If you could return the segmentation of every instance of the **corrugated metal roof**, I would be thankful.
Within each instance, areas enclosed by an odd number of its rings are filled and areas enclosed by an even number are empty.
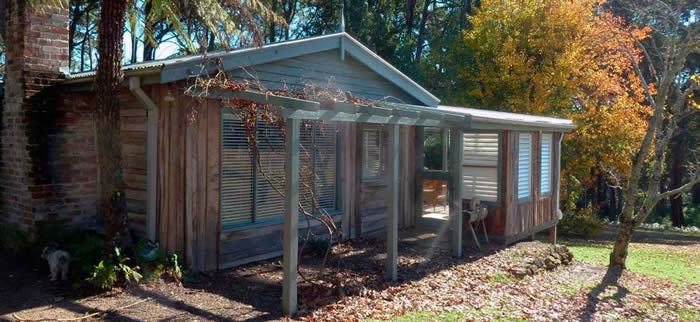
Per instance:
[[[297,53],[311,53],[315,51],[327,50],[331,48],[340,48],[345,43],[344,51],[352,55],[370,68],[427,105],[434,106],[439,103],[439,99],[380,57],[345,32],[330,34],[302,39],[285,41],[268,44],[261,47],[254,47],[217,51],[205,54],[190,55],[127,65],[123,67],[126,76],[130,76],[135,74],[161,71],[161,82],[167,82],[187,78],[200,69],[205,58],[210,60],[220,58],[224,61],[238,58],[242,58],[245,64],[254,65],[256,63],[247,61],[246,57],[252,58],[263,56],[263,53],[268,53],[267,58],[273,61],[286,55],[277,53],[287,53],[293,55]],[[69,74],[65,83],[71,84],[87,82],[96,75],[94,71]],[[236,64],[229,65],[224,64],[225,70],[238,68]],[[340,40],[335,44],[333,38]],[[332,46],[327,46],[330,40]],[[300,47],[306,49],[300,51]],[[201,70],[207,71],[207,67]]]
[[[438,110],[449,112],[458,113],[471,116],[473,124],[477,122],[491,124],[529,126],[568,130],[575,129],[577,126],[570,120],[557,118],[538,116],[523,114],[504,112],[464,107],[439,105]]]

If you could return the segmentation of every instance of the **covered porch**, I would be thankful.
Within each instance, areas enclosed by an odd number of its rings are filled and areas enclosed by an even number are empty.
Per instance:
[[[257,92],[252,90],[241,91],[215,90],[197,97],[225,101],[239,99],[278,106],[285,121],[284,199],[283,245],[283,312],[292,316],[297,310],[297,269],[299,238],[299,211],[300,125],[303,120],[315,120],[369,124],[382,127],[388,134],[382,148],[386,149],[386,166],[384,179],[388,188],[387,205],[385,214],[386,242],[385,277],[394,282],[397,278],[399,208],[406,205],[399,205],[399,155],[400,126],[415,126],[415,155],[408,157],[414,160],[415,168],[410,170],[416,179],[414,190],[417,194],[413,199],[416,204],[411,206],[422,210],[423,204],[422,194],[423,160],[422,136],[425,127],[449,129],[452,134],[450,144],[452,153],[448,171],[445,172],[449,179],[450,213],[447,225],[452,232],[449,244],[452,256],[462,257],[462,229],[453,229],[462,226],[462,183],[462,162],[463,132],[471,128],[471,117],[467,115],[414,105],[393,103],[373,103],[369,105],[341,102],[321,102]],[[341,225],[343,234],[347,239],[352,235],[350,229],[350,216],[344,214]],[[346,164],[341,158],[340,165],[341,169],[352,165]]]

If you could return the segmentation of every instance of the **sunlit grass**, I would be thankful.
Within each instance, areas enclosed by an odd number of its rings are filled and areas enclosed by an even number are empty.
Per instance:
[[[628,252],[626,264],[628,270],[657,278],[666,278],[680,285],[695,283],[700,283],[700,261],[700,253],[697,246],[675,246],[659,244],[631,243]],[[574,258],[585,262],[607,266],[609,262],[609,257],[612,250],[612,243],[589,242],[578,240],[574,241],[562,239],[561,243],[567,246],[574,255]]]

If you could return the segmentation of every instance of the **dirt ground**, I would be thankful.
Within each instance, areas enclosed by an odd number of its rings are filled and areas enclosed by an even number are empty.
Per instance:
[[[399,244],[399,278],[397,282],[384,281],[384,242],[379,238],[365,238],[334,246],[334,255],[322,279],[310,284],[299,278],[299,314],[296,319],[346,321],[372,319],[388,319],[418,312],[433,312],[441,316],[447,312],[458,312],[457,319],[598,320],[630,319],[673,320],[691,320],[700,316],[700,284],[678,285],[666,280],[651,278],[627,271],[615,272],[598,265],[586,264],[575,260],[572,264],[520,279],[510,275],[511,269],[534,251],[548,246],[540,241],[524,242],[508,247],[489,245],[479,250],[467,243],[463,259],[453,259],[445,241],[435,242],[431,233],[410,231],[401,233],[402,238]],[[87,294],[72,289],[70,285],[49,283],[45,268],[27,267],[0,253],[0,320],[77,318],[87,314],[101,313],[90,318],[104,320],[273,320],[284,319],[281,313],[281,282],[282,270],[279,258],[206,275],[199,275],[186,279],[182,284],[162,281],[101,294]],[[700,238],[649,233],[638,235],[647,242],[680,243],[694,251],[700,251]],[[319,254],[302,257],[300,270],[305,279],[315,276],[318,271]]]

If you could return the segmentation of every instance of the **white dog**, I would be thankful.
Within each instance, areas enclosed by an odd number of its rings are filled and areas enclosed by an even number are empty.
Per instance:
[[[42,258],[47,260],[50,268],[51,273],[50,276],[52,281],[56,281],[59,274],[60,274],[62,280],[67,280],[69,268],[70,260],[70,254],[65,251],[56,249],[51,246],[44,248],[42,252]]]

